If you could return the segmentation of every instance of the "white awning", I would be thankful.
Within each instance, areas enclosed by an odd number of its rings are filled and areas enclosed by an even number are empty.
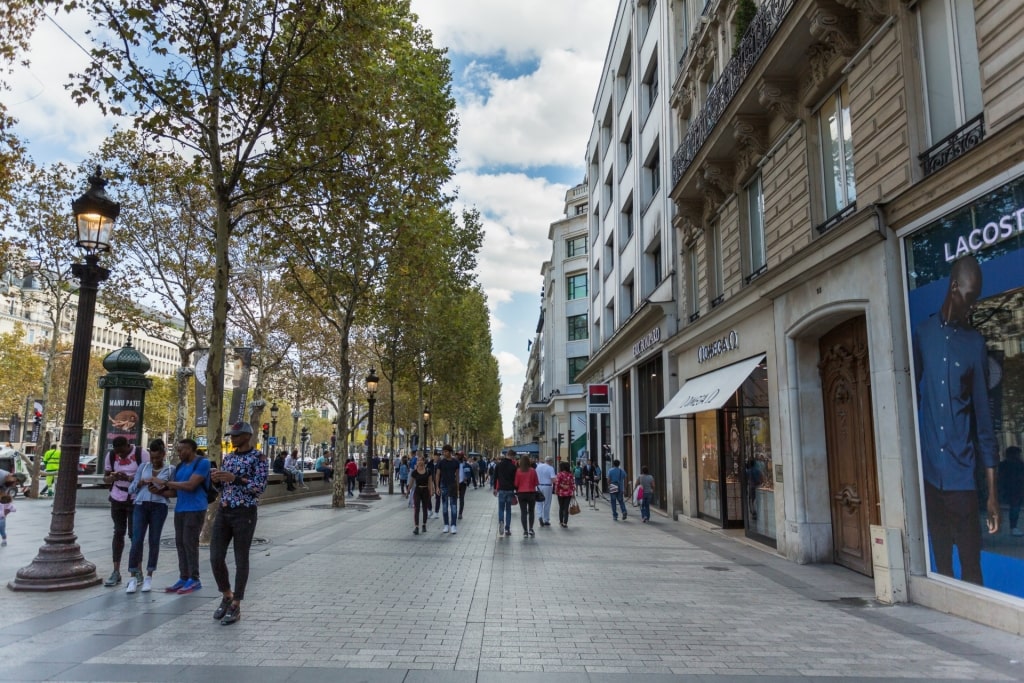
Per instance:
[[[765,359],[765,353],[691,379],[687,380],[683,386],[656,417],[658,419],[680,417],[690,414],[721,408],[758,365]]]

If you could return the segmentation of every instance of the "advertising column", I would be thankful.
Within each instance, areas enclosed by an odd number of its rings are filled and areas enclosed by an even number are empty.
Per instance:
[[[907,229],[903,244],[906,262],[908,327],[911,331],[922,499],[925,513],[930,573],[1024,598],[1024,530],[1019,521],[1024,492],[1024,464],[1021,460],[1021,441],[1024,430],[1024,178],[1019,177],[934,220]]]

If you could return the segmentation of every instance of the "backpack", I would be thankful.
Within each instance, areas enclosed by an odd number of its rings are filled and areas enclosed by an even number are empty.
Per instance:
[[[472,479],[474,475],[472,467],[469,463],[463,463],[463,470],[464,480],[468,481]]]
[[[207,504],[209,505],[216,501],[219,495],[219,490],[214,487],[210,478],[209,473],[204,480],[203,485],[206,495]]]

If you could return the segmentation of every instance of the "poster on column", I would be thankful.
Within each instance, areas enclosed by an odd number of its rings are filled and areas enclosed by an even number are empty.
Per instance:
[[[145,390],[140,388],[117,387],[109,390],[106,395],[107,401],[103,408],[103,413],[106,420],[104,438],[104,443],[107,447],[116,437],[124,437],[133,445],[137,442],[141,431],[141,423]]]
[[[977,585],[1017,597],[1024,597],[1024,527],[1019,516],[1024,495],[1024,463],[1021,458],[1021,442],[1024,431],[1024,176],[995,189],[908,234],[903,241],[907,278],[907,300],[917,414],[921,494],[926,520],[930,573]]]
[[[207,349],[196,351],[194,379],[195,389],[195,409],[194,418],[195,426],[204,428],[208,426],[208,415],[206,393],[209,352]]]

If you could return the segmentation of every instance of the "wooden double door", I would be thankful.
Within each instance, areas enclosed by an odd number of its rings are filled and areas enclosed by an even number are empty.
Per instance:
[[[870,362],[865,318],[861,316],[840,324],[821,337],[819,368],[822,385],[829,488],[834,546],[834,562],[868,576],[873,576],[870,525],[879,523],[880,516],[871,390]]]

